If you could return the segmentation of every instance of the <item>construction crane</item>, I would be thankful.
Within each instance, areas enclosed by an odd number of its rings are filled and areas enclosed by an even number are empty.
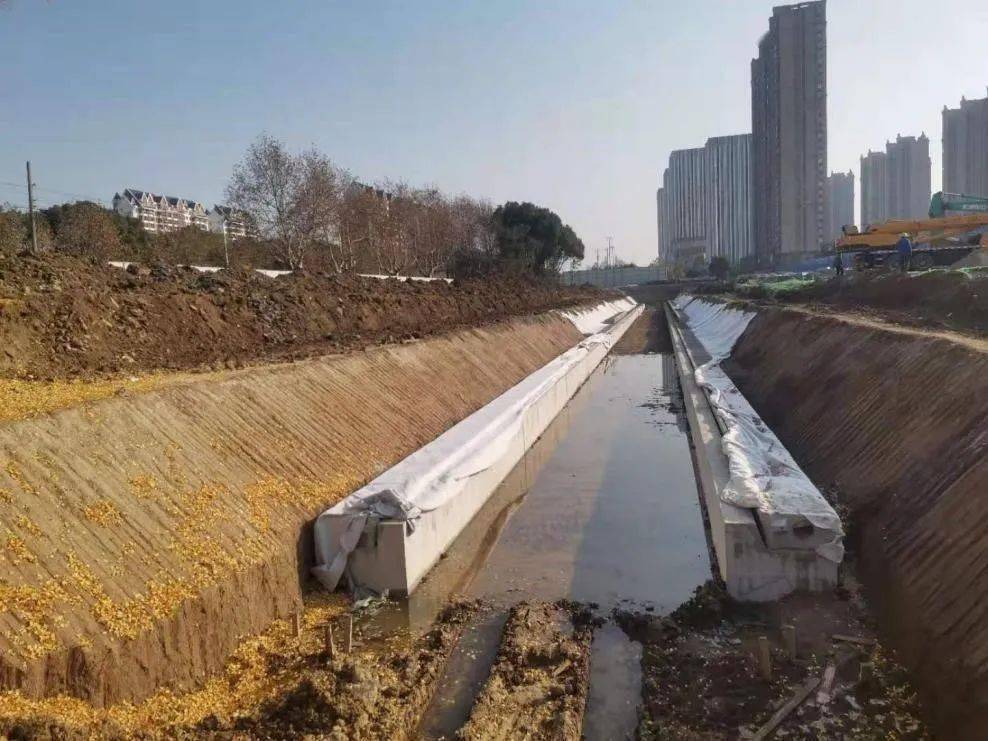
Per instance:
[[[932,197],[928,215],[931,219],[944,217],[965,215],[969,213],[988,213],[988,197],[975,196],[963,194],[937,192]]]
[[[892,220],[870,226],[862,233],[853,225],[842,227],[843,236],[835,243],[838,254],[853,254],[857,267],[866,269],[894,265],[895,246],[903,233],[908,234],[913,244],[911,267],[917,270],[927,269],[937,265],[949,265],[980,249],[988,259],[988,197],[938,192],[932,196],[928,219],[910,220]]]

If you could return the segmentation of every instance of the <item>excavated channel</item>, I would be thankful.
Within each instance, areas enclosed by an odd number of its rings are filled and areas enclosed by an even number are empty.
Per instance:
[[[670,353],[654,352],[608,357],[500,487],[412,597],[378,612],[365,627],[365,634],[422,633],[450,594],[481,598],[488,610],[463,632],[417,735],[426,738],[451,738],[467,720],[476,697],[490,671],[509,609],[520,602],[571,600],[590,605],[605,623],[596,630],[591,653],[590,693],[583,725],[586,739],[633,737],[638,718],[641,646],[629,639],[609,618],[615,609],[666,613],[684,601],[712,574],[674,363]]]

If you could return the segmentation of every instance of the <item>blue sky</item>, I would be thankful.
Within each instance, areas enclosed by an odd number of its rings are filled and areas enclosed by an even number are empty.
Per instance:
[[[0,0],[0,64],[6,72],[0,91],[0,201],[23,203],[24,160],[31,159],[42,205],[83,195],[107,200],[126,186],[214,202],[220,200],[232,167],[258,132],[266,131],[298,149],[313,144],[366,181],[401,178],[493,200],[531,200],[555,209],[585,239],[589,257],[613,235],[619,256],[642,262],[656,254],[654,191],[671,149],[702,145],[708,137],[750,131],[749,65],[774,3],[763,0],[470,2],[257,2],[250,0],[139,2],[63,0]],[[983,97],[988,87],[988,2],[957,0],[941,5],[924,0],[829,0],[828,9],[830,170],[858,169],[858,155],[901,133],[930,135],[935,191],[940,181],[940,111],[945,103],[955,107],[961,96]]]

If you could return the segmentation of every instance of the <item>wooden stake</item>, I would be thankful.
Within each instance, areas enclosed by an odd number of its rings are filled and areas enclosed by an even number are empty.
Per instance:
[[[797,691],[769,720],[766,724],[759,729],[753,737],[753,741],[761,741],[770,737],[787,716],[793,712],[801,703],[805,701],[820,683],[819,677],[812,677],[807,679]]]
[[[795,660],[797,656],[796,629],[794,625],[783,625],[781,630],[783,642],[790,659]]]
[[[301,613],[297,610],[292,616],[292,627],[293,633],[296,639],[300,639],[302,631],[302,626]]]
[[[347,614],[347,629],[346,650],[346,654],[348,655],[352,652],[353,632],[353,621],[352,614]]]
[[[874,664],[870,662],[862,662],[859,667],[859,683],[865,684],[870,683],[873,677]]]
[[[850,643],[863,646],[874,646],[877,642],[875,639],[861,638],[853,636],[839,634],[835,634],[831,637],[836,641]]]
[[[325,635],[325,648],[331,660],[336,657],[336,651],[333,632],[333,628],[331,624],[327,624]]]
[[[772,678],[772,663],[769,640],[764,636],[758,637],[758,657],[760,673],[765,680],[770,681]]]
[[[831,661],[826,667],[817,692],[816,700],[819,705],[825,705],[831,702],[833,686],[836,675],[836,665]]]

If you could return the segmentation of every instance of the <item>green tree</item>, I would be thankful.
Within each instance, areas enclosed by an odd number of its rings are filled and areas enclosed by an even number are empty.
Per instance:
[[[726,279],[729,273],[730,267],[728,260],[721,256],[717,256],[711,259],[708,269],[710,275],[722,281]]]
[[[584,256],[584,245],[570,226],[563,223],[558,215],[546,208],[530,203],[507,202],[495,210],[492,220],[500,258],[505,262],[519,266],[538,275],[557,271],[562,263],[568,259],[580,260]]]

